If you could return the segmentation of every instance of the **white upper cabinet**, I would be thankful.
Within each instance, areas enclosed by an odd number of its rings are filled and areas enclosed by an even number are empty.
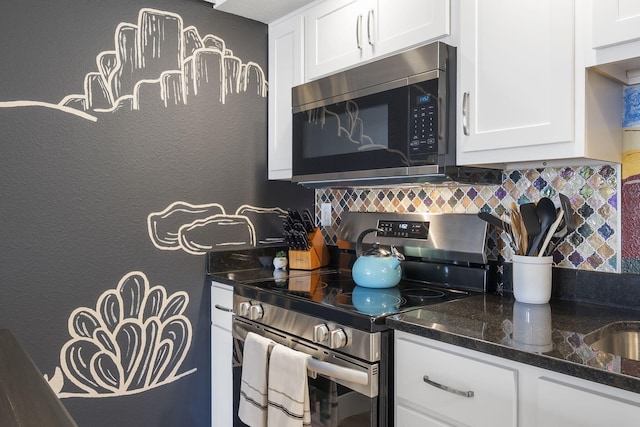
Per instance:
[[[299,15],[277,23],[269,27],[269,88],[268,111],[268,178],[272,180],[290,180],[292,175],[292,128],[291,91],[292,87],[303,83],[303,65],[304,61],[303,44],[304,17]]]
[[[593,0],[593,48],[600,48],[633,41],[640,40],[640,1],[636,0]]]
[[[567,164],[567,159],[587,159],[621,162],[620,143],[611,142],[605,131],[612,125],[620,128],[622,111],[621,92],[601,76],[586,76],[584,60],[576,46],[576,28],[584,29],[577,23],[574,0],[461,0],[460,15],[460,41],[458,49],[459,82],[458,87],[458,125],[457,162],[462,165],[483,164],[507,165],[524,162],[539,163],[539,168],[556,160],[561,164]],[[588,127],[598,126],[605,139],[589,142],[587,138]],[[591,97],[607,106],[605,112],[598,109],[588,110],[586,106]],[[611,100],[611,90],[615,92],[616,99]]]
[[[357,64],[366,61],[446,36],[450,30],[450,5],[448,0],[326,0],[309,9],[306,14],[305,45],[306,62],[305,67],[306,80],[311,80]]]

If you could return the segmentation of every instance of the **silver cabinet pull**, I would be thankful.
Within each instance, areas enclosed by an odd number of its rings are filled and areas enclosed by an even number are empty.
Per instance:
[[[358,49],[362,49],[361,40],[361,35],[362,19],[362,15],[358,15],[356,25],[356,35],[357,47]]]
[[[217,304],[215,304],[214,307],[219,310],[227,312],[233,312],[233,310],[229,308],[224,307]]]
[[[462,110],[463,116],[463,128],[464,134],[468,136],[470,134],[469,131],[469,113],[468,109],[469,107],[469,100],[470,94],[469,92],[465,92],[463,96],[463,106]]]
[[[373,25],[374,11],[373,9],[370,9],[368,13],[367,25],[367,29],[368,41],[371,46],[374,46],[374,41],[373,39],[371,30]]]
[[[461,396],[470,398],[474,396],[474,392],[472,391],[463,391],[459,390],[440,384],[429,379],[429,378],[426,374],[423,378],[423,381],[428,384],[438,388],[445,391]]]

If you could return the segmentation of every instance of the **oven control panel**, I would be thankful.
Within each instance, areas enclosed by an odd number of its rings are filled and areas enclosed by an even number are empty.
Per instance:
[[[383,232],[377,232],[377,237],[388,237],[407,238],[427,240],[428,238],[429,226],[429,222],[413,221],[387,220],[378,220],[378,228]]]

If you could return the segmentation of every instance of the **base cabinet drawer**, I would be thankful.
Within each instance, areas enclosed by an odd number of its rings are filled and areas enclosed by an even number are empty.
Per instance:
[[[542,426],[561,425],[565,427],[592,427],[605,426],[628,427],[640,425],[640,404],[610,395],[603,394],[595,390],[590,390],[542,377],[538,379],[538,405],[537,410],[538,424]]]
[[[451,425],[436,419],[434,419],[426,415],[409,408],[400,405],[396,407],[396,427],[450,427]]]
[[[508,427],[517,425],[517,371],[512,369],[472,359],[415,342],[409,339],[397,338],[395,347],[396,357],[396,390],[397,404],[401,405],[403,401],[409,402],[426,414],[454,425],[467,425],[477,427]],[[429,425],[447,425],[445,424],[425,424]],[[405,414],[398,417],[409,417]]]

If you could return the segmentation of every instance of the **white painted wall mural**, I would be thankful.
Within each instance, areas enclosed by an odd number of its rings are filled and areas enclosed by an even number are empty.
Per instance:
[[[96,70],[85,74],[82,93],[68,95],[58,102],[19,100],[0,101],[0,108],[35,107],[52,108],[94,122],[100,113],[140,110],[150,103],[157,104],[159,99],[165,107],[187,103],[191,97],[208,97],[220,104],[226,104],[234,94],[251,93],[258,97],[266,97],[268,85],[263,69],[253,61],[244,62],[233,54],[222,38],[209,34],[202,37],[194,26],[185,27],[181,16],[175,13],[143,7],[139,12],[136,23],[121,22],[116,27],[114,35],[114,49],[100,52],[96,57]],[[192,325],[184,313],[189,301],[189,295],[182,290],[169,295],[163,285],[150,286],[147,276],[142,271],[132,271],[123,277],[114,289],[107,290],[98,298],[95,307],[78,307],[69,315],[68,330],[71,339],[60,349],[60,367],[56,367],[51,378],[44,375],[59,398],[79,397],[92,398],[120,396],[140,393],[175,381],[196,371],[182,366],[192,342]],[[256,232],[255,219],[267,217],[279,223],[287,212],[280,208],[262,208],[243,204],[232,214],[228,214],[220,203],[199,204],[177,201],[160,211],[149,214],[147,221],[149,238],[156,248],[165,251],[181,250],[192,255],[203,255],[212,250],[230,246],[272,244],[282,240],[281,236],[261,236]]]
[[[194,255],[203,255],[210,251],[223,247],[243,246],[250,245],[284,243],[281,234],[274,236],[257,236],[256,228],[251,218],[270,217],[271,221],[280,224],[288,212],[281,208],[264,208],[247,205],[240,206],[234,214],[227,214],[223,206],[217,203],[197,205],[178,200],[159,212],[152,212],[147,219],[149,237],[156,248],[168,251],[181,250]]]
[[[138,393],[173,382],[196,371],[196,369],[183,369],[182,364],[191,345],[192,333],[191,323],[183,314],[189,302],[188,293],[181,291],[168,295],[166,289],[160,285],[151,286],[144,272],[134,271],[124,276],[115,288],[106,291],[98,299],[95,308],[81,307],[74,310],[69,317],[68,328],[71,338],[62,348],[60,354],[60,368],[56,368],[53,377],[46,379],[59,398],[78,397],[96,398],[128,395]]]
[[[57,103],[41,101],[19,100],[0,101],[0,108],[10,108],[30,106],[53,108],[92,121],[97,121],[96,113],[102,113],[125,109],[129,111],[140,110],[147,103],[157,103],[158,98],[165,106],[187,104],[190,97],[203,96],[212,98],[224,105],[232,94],[247,92],[266,98],[268,86],[263,69],[252,61],[244,62],[233,54],[222,38],[209,34],[202,37],[194,26],[185,27],[181,16],[172,12],[142,7],[139,12],[136,23],[121,22],[117,25],[114,35],[114,49],[101,52],[96,56],[96,70],[85,74],[82,93],[67,95]]]

